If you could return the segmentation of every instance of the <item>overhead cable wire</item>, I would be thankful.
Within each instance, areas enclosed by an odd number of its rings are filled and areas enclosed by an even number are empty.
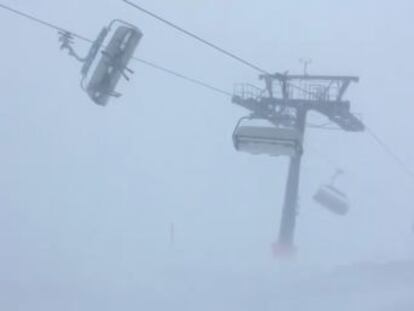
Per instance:
[[[374,139],[374,140],[383,150],[399,167],[404,173],[414,181],[414,171],[406,165],[406,163],[388,146],[371,128],[367,127],[366,129],[368,134]]]
[[[194,78],[185,75],[178,72],[157,64],[153,62],[136,57],[132,57],[133,60],[152,68],[163,72],[175,77],[197,85],[214,92],[231,97],[233,96],[230,92],[223,90],[210,84]],[[72,36],[77,38],[88,43],[94,43],[94,40],[88,38],[46,21],[21,11],[15,9],[0,3],[0,8],[25,18],[31,21],[55,30],[61,32],[70,33]]]
[[[159,65],[149,61],[138,58],[133,58],[134,60],[153,68],[171,75],[181,79],[200,86],[215,92],[222,94],[226,96],[231,97],[233,96],[233,94],[227,91],[223,90],[211,85],[204,82],[200,80],[189,77],[177,72]]]
[[[186,35],[206,45],[227,56],[255,70],[263,74],[269,74],[267,71],[249,61],[248,61],[233,53],[228,51],[209,41],[190,31],[183,28],[172,22],[171,22],[157,14],[156,14],[133,2],[128,0],[121,0],[124,2],[138,10],[173,28]]]
[[[8,11],[20,16],[37,23],[53,29],[57,31],[68,32],[66,29],[40,19],[34,16],[15,9],[0,3],[0,8],[1,8]],[[70,32],[73,36],[83,41],[85,41],[89,43],[93,43],[94,41],[78,34],[71,32]]]

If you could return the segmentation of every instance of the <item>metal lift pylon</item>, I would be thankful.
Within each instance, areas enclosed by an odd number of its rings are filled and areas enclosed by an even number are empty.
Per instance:
[[[259,77],[266,82],[264,90],[248,84],[236,85],[232,102],[250,111],[250,118],[267,120],[276,127],[291,128],[299,133],[299,148],[290,158],[289,168],[285,192],[285,196],[277,246],[277,251],[284,252],[290,252],[294,250],[294,242],[298,204],[301,164],[303,153],[303,146],[308,112],[313,111],[326,116],[330,122],[336,124],[340,129],[350,132],[364,132],[365,126],[350,110],[350,101],[344,100],[344,96],[351,83],[360,81],[358,77],[348,76],[336,76],[314,75],[292,75],[279,73],[272,75],[266,74]]]
[[[298,209],[298,200],[301,164],[303,152],[299,152],[294,156],[290,158],[289,169],[285,192],[284,204],[282,212],[282,219],[279,231],[279,238],[278,245],[283,249],[287,248],[288,250],[293,244],[296,224],[296,220]],[[298,112],[297,125],[297,130],[301,133],[302,143],[302,147],[305,133],[306,123],[306,110],[302,110]]]

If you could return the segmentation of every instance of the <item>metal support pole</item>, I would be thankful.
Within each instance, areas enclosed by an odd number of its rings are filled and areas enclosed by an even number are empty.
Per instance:
[[[279,236],[279,245],[288,247],[293,246],[294,237],[296,222],[299,185],[300,172],[301,160],[302,155],[298,155],[290,159],[290,162],[288,178],[285,195],[285,201],[283,209],[282,217]]]
[[[293,247],[297,213],[298,198],[300,175],[301,162],[303,151],[300,150],[295,157],[291,157],[285,195],[285,199],[279,235],[279,245],[288,248]],[[301,133],[302,138],[301,141],[301,149],[302,149],[304,135],[306,122],[306,111],[302,109],[298,109],[297,118],[297,128]]]

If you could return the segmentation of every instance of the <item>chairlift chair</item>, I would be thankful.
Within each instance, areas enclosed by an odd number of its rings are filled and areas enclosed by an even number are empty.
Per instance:
[[[72,37],[67,33],[60,33],[61,48],[69,50],[69,54],[84,63],[81,72],[82,76],[81,85],[82,88],[97,105],[105,106],[111,97],[119,97],[122,95],[115,90],[122,76],[128,81],[130,80],[126,73],[134,73],[128,68],[128,64],[134,53],[143,35],[141,31],[136,27],[130,24],[120,20],[113,20],[108,27],[104,27],[90,49],[88,54],[84,59],[78,56],[71,45],[72,43]],[[105,41],[113,26],[116,23],[120,24],[114,32],[107,45],[104,45]],[[91,69],[96,60],[96,64],[95,69]],[[102,53],[98,61],[98,52]]]
[[[337,189],[334,185],[334,183],[338,176],[342,174],[342,171],[338,171],[333,177],[331,183],[326,185],[321,186],[313,197],[314,200],[322,206],[326,208],[335,214],[340,215],[345,215],[348,213],[350,206],[349,201],[346,194]]]
[[[277,127],[271,124],[263,126],[251,125],[245,124],[242,122],[248,118],[241,118],[233,133],[233,141],[235,149],[238,151],[246,152],[255,155],[264,154],[272,156],[284,156],[295,157],[301,150],[301,135],[295,128],[287,128]]]

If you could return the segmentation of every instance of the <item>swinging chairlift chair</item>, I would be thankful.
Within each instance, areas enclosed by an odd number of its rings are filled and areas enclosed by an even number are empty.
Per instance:
[[[127,67],[143,35],[141,31],[133,25],[117,19],[112,21],[109,26],[103,28],[90,49],[88,54],[85,58],[79,57],[72,46],[73,37],[70,33],[64,32],[59,32],[60,36],[61,48],[68,50],[70,55],[84,63],[81,72],[82,76],[81,87],[95,103],[101,106],[106,106],[111,97],[119,97],[122,95],[115,90],[122,76],[129,82],[127,72],[131,74],[134,72]],[[111,30],[115,24],[120,24],[115,30],[107,45],[105,47],[105,41]],[[101,54],[98,60],[99,51]],[[95,62],[96,66],[92,69]]]

